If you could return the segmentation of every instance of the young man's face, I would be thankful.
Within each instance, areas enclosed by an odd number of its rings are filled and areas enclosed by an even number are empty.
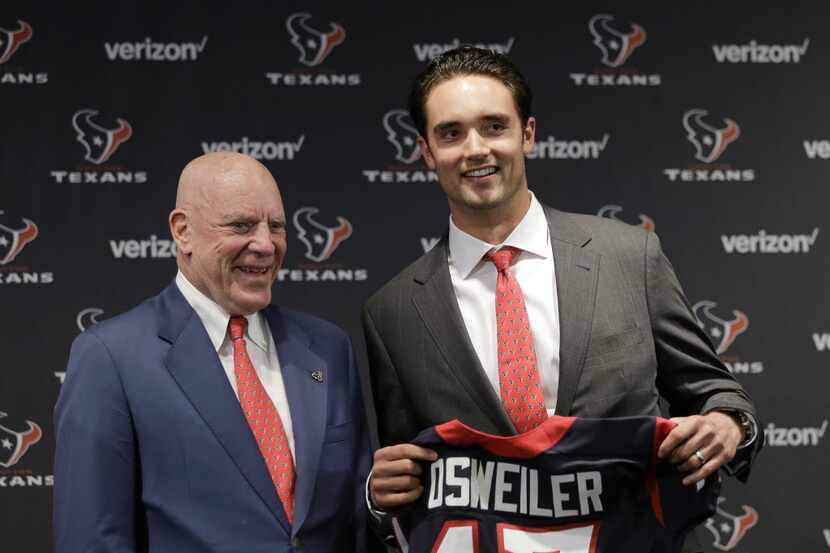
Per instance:
[[[526,197],[518,192],[527,189],[524,155],[530,151],[534,143],[535,121],[531,116],[526,125],[522,125],[512,94],[502,83],[490,77],[479,75],[465,75],[452,78],[435,86],[426,99],[425,108],[427,136],[419,140],[424,158],[428,166],[437,172],[440,183],[448,198],[453,215],[475,216],[476,211],[506,208],[508,212],[515,206],[526,206]]]

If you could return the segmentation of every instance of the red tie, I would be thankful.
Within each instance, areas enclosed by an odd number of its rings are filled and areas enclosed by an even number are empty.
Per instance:
[[[548,418],[537,366],[535,350],[523,294],[518,283],[508,270],[520,251],[513,247],[504,247],[497,251],[486,254],[485,258],[494,263],[498,271],[496,287],[496,303],[499,379],[501,399],[507,413],[519,433],[523,433],[536,427]]]
[[[254,435],[288,519],[289,523],[293,523],[294,499],[294,483],[295,479],[294,466],[286,434],[280,416],[262,384],[248,355],[244,336],[247,323],[247,318],[240,316],[230,317],[229,332],[233,343],[234,353],[234,369],[239,400],[248,423]]]

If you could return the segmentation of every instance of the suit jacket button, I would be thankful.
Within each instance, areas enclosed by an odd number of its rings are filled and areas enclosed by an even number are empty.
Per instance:
[[[302,546],[302,542],[299,537],[296,536],[292,538],[291,543],[292,548],[299,548]]]

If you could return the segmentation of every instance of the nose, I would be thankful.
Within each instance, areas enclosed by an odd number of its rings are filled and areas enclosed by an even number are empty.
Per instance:
[[[477,158],[486,156],[490,153],[489,145],[484,137],[481,136],[475,129],[471,129],[466,138],[464,145],[464,155],[468,158]]]
[[[260,223],[256,228],[252,235],[249,245],[250,250],[263,255],[273,255],[276,250],[276,245],[274,240],[274,236],[271,232],[267,223]]]

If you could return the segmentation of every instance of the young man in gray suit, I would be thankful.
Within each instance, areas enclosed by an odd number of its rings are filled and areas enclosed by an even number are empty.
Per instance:
[[[456,418],[481,431],[507,436],[528,427],[521,414],[505,407],[508,396],[542,396],[522,408],[528,413],[586,417],[659,416],[659,396],[669,402],[676,426],[662,444],[658,453],[685,473],[684,484],[692,485],[722,468],[744,480],[762,441],[751,400],[717,356],[697,322],[655,234],[608,219],[561,212],[540,203],[528,188],[524,158],[534,144],[535,120],[531,115],[532,92],[522,74],[505,56],[466,46],[435,59],[415,81],[410,97],[410,110],[425,163],[437,173],[451,212],[449,233],[431,250],[388,283],[367,302],[363,314],[381,447],[376,453],[369,485],[370,505],[377,511],[388,511],[410,504],[422,494],[418,461],[435,459],[433,452],[407,443],[422,429]],[[529,331],[530,354],[526,388],[517,392],[504,379],[505,362],[513,355],[506,349],[501,311],[507,293],[520,294],[522,326]],[[499,266],[493,254],[502,249],[512,252],[507,263]]]

